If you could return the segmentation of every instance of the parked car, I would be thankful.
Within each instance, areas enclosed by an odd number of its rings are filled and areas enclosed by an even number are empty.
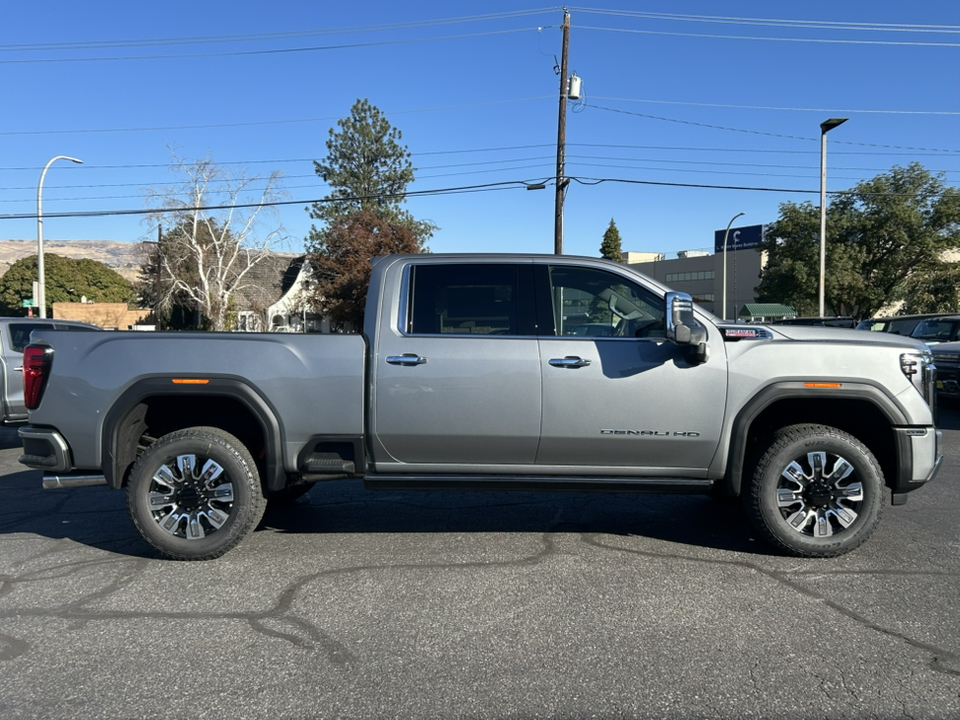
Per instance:
[[[31,335],[34,330],[101,330],[98,326],[74,321],[17,317],[0,317],[0,387],[2,387],[3,425],[24,423],[27,418],[27,410],[24,399],[22,371],[23,367],[23,350],[29,344]]]
[[[941,399],[946,398],[956,399],[960,398],[960,342],[938,343],[933,349],[934,362],[937,369],[936,388]]]
[[[852,329],[856,327],[856,322],[852,317],[846,316],[833,316],[829,317],[818,317],[788,318],[774,321],[768,324],[779,325],[804,325],[824,327],[835,327]]]
[[[960,340],[960,314],[942,315],[929,318],[920,322],[910,336],[929,345]]]
[[[855,329],[877,332],[886,332],[906,336],[910,336],[920,322],[924,320],[942,315],[942,313],[929,313],[927,314],[919,314],[885,317],[877,317],[862,321],[857,325]]]

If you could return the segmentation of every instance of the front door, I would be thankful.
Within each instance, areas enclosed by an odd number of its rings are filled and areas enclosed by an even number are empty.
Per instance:
[[[665,299],[628,278],[605,270],[561,265],[537,268],[541,299],[548,284],[554,332],[541,335],[541,367],[543,382],[542,436],[537,457],[537,465],[582,468],[584,473],[624,472],[629,467],[644,475],[703,477],[718,447],[726,393],[726,362],[720,337],[711,337],[712,356],[705,364],[693,365],[686,359],[686,348],[664,341]]]

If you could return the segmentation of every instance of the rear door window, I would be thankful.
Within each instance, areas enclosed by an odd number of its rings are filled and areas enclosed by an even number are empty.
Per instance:
[[[535,334],[532,289],[529,282],[521,283],[521,276],[529,275],[531,268],[510,264],[449,265],[447,264],[414,265],[411,269],[411,288],[406,331],[411,334],[438,334],[518,336]]]

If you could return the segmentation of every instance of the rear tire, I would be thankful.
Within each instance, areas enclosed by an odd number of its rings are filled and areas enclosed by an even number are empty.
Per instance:
[[[127,491],[129,513],[136,527],[146,541],[168,558],[180,560],[205,560],[219,557],[237,545],[257,526],[264,512],[265,502],[256,465],[246,447],[233,435],[214,427],[195,427],[169,433],[148,447],[132,468]]]
[[[824,425],[803,424],[786,427],[776,432],[757,464],[744,500],[753,524],[773,545],[794,556],[826,558],[842,555],[858,547],[868,539],[878,524],[883,504],[883,476],[876,459],[865,445],[846,432]]]

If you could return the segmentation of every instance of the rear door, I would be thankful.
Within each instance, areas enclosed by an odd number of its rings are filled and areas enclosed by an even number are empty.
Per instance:
[[[378,472],[397,470],[413,471],[412,464],[427,472],[480,472],[534,464],[539,436],[541,411],[540,367],[532,288],[532,263],[518,261],[469,265],[460,263],[415,262],[405,268],[402,283],[387,290],[387,295],[401,295],[401,311],[394,321],[387,311],[382,312],[371,369],[373,388],[371,427],[375,439],[374,455]],[[392,306],[396,301],[388,296],[383,305]]]
[[[687,349],[664,341],[665,299],[628,278],[604,269],[559,264],[537,266],[538,308],[551,307],[549,316],[540,315],[543,392],[542,436],[536,464],[564,469],[579,468],[582,473],[623,474],[628,468],[644,475],[703,477],[718,447],[726,394],[726,362],[720,336],[712,338],[712,357],[704,364],[694,365],[687,360]],[[587,323],[593,328],[610,327],[610,333],[583,335],[577,330]]]

